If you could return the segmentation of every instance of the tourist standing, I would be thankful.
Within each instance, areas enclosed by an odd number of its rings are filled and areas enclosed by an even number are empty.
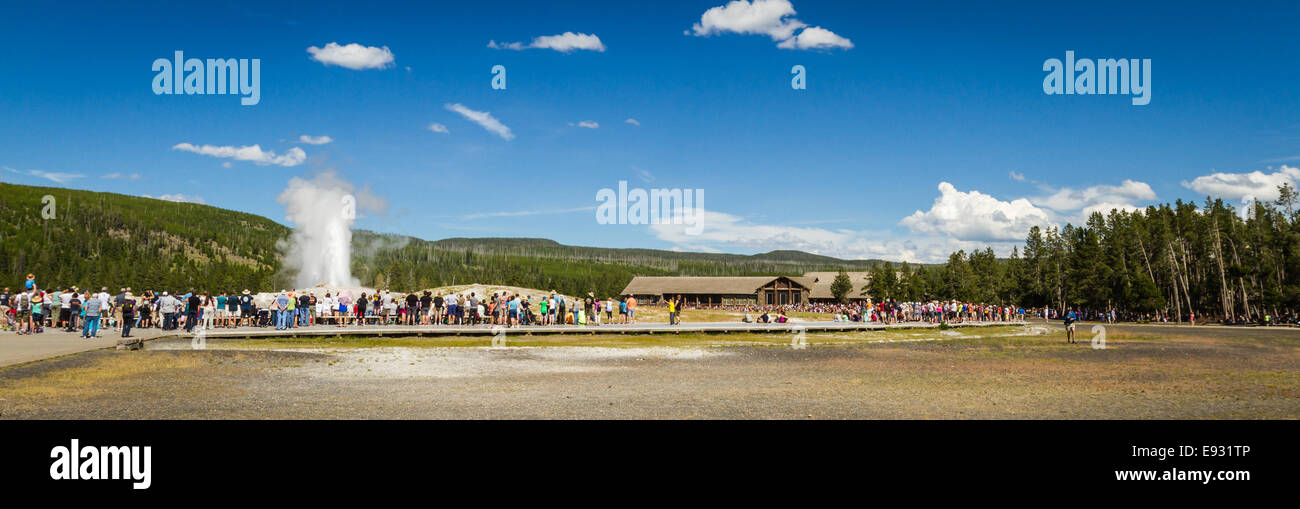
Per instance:
[[[130,332],[132,328],[136,314],[134,299],[128,299],[124,298],[122,302],[117,308],[121,318],[121,337],[126,338],[131,337]]]
[[[83,306],[85,314],[85,327],[82,332],[82,337],[87,339],[97,337],[99,327],[100,315],[103,309],[102,304],[98,296],[92,294],[87,300]]]

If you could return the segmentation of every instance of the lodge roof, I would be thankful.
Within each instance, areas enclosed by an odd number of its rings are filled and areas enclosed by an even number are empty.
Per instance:
[[[808,272],[802,277],[814,281],[808,299],[834,299],[831,286],[839,272]],[[871,272],[846,272],[852,282],[853,288],[846,296],[850,299],[866,298],[862,294],[871,279]]]
[[[812,289],[812,280],[807,278],[782,276],[740,277],[705,277],[683,276],[657,277],[653,276],[637,276],[622,291],[621,295],[659,295],[682,294],[739,295],[753,295],[760,288],[778,279],[784,278],[806,289]]]

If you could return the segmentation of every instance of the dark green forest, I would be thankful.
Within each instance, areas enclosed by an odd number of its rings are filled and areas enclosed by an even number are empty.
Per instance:
[[[180,203],[108,193],[6,184],[0,184],[0,270],[6,287],[18,287],[28,272],[37,275],[38,284],[49,287],[76,285],[82,288],[193,288],[267,288],[280,267],[275,242],[288,234],[288,228],[260,216],[189,203]],[[53,198],[52,204],[42,201],[47,195]]]

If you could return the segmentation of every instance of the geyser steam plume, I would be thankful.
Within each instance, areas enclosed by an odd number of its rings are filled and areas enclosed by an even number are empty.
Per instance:
[[[325,172],[309,180],[294,176],[276,200],[286,207],[286,219],[293,224],[293,230],[285,250],[284,266],[295,273],[294,283],[297,288],[310,287],[320,283],[336,286],[353,287],[360,285],[350,272],[352,229],[358,208],[380,211],[385,203],[364,190],[354,195],[354,187],[331,172]]]

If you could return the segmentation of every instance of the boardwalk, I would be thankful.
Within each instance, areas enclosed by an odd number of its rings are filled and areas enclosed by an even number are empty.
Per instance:
[[[395,337],[422,336],[492,336],[503,332],[508,335],[606,334],[757,333],[830,332],[897,329],[934,328],[938,325],[918,322],[894,324],[819,321],[781,324],[752,324],[737,322],[705,322],[670,325],[663,323],[591,326],[530,326],[509,328],[486,326],[314,326],[283,330],[266,327],[242,327],[234,329],[214,329],[207,332],[205,337],[215,339],[240,339],[300,336],[334,337],[340,336]],[[48,328],[46,333],[34,335],[18,335],[12,332],[0,332],[0,366],[13,365],[115,346],[120,334],[113,330],[101,331],[101,338],[84,339],[78,334]],[[183,331],[167,331],[151,328],[134,330],[133,335],[146,341],[166,337],[192,337]],[[987,322],[983,323],[952,324],[953,328],[1001,325],[1020,325],[1026,322]]]

